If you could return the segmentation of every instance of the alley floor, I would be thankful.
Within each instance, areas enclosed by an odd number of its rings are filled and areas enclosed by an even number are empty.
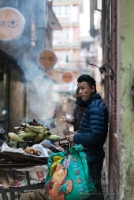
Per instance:
[[[104,196],[104,200],[109,200],[108,191],[108,186],[106,182],[106,175],[105,171],[106,173],[105,165],[103,166],[102,175],[102,181],[101,179],[102,183],[102,189]]]

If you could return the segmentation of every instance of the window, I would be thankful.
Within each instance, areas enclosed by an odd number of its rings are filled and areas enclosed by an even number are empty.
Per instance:
[[[73,6],[72,11],[71,21],[74,22],[78,22],[78,13],[79,15],[78,11],[78,7],[77,6]]]
[[[97,0],[97,8],[98,10],[102,10],[102,0]]]
[[[63,14],[68,15],[70,15],[70,6],[65,6],[65,7],[64,11],[65,9],[65,13]]]
[[[55,6],[54,5],[53,10],[56,16],[57,15],[62,15],[62,6]]]
[[[69,41],[70,39],[70,33],[69,29],[63,29],[61,33],[63,36],[64,37],[62,37],[64,41]]]
[[[53,34],[53,45],[65,45],[70,43],[71,37],[70,29],[64,29],[61,31],[54,31]]]
[[[57,11],[57,15],[61,15],[62,13],[62,6],[58,6],[57,8],[58,10]]]
[[[53,10],[56,16],[57,15],[70,15],[70,6],[53,6]]]

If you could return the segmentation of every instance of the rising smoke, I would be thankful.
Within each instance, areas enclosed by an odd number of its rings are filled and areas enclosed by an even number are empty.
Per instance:
[[[44,14],[44,18],[40,13],[46,11],[42,7],[45,1],[40,0],[36,1],[32,1],[30,0],[22,2],[23,1],[19,0],[18,3],[13,3],[8,5],[6,5],[10,7],[12,5],[16,7],[17,5],[18,7],[17,9],[21,12],[25,19],[25,27],[23,32],[20,36],[20,37],[3,45],[5,49],[6,52],[11,55],[17,60],[17,64],[19,65],[23,72],[24,76],[23,75],[24,80],[23,80],[26,85],[25,89],[26,89],[26,103],[26,121],[31,121],[34,117],[38,120],[44,125],[46,120],[49,119],[49,123],[51,123],[51,119],[53,118],[55,110],[53,101],[52,96],[53,90],[52,92],[52,87],[54,83],[51,79],[45,72],[44,68],[40,66],[37,60],[39,52],[43,50],[41,45],[41,49],[32,46],[31,43],[31,33],[32,23],[36,21],[35,26],[39,24],[40,24],[39,20],[35,18],[39,17],[42,21],[45,17],[45,12]],[[45,44],[45,37],[42,33],[42,37],[34,38],[37,39],[39,44]],[[41,33],[42,29],[41,30],[40,28],[39,33]],[[45,23],[44,25],[44,31],[45,29]],[[41,15],[38,15],[38,11],[39,13]],[[39,5],[39,9],[37,9],[38,7]]]

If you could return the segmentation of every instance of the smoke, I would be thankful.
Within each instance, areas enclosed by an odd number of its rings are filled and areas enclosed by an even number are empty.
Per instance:
[[[26,82],[26,106],[27,104],[26,111],[26,121],[30,121],[34,118],[35,118],[41,123],[44,125],[47,125],[45,121],[47,120],[48,126],[52,123],[55,110],[52,94],[53,94],[52,87],[54,83],[47,75],[42,67],[38,64],[36,54],[34,50],[30,48],[27,52],[22,52],[24,51],[19,52],[15,55],[19,65],[23,71],[23,75],[24,79]]]
[[[44,17],[46,17],[46,11],[47,7],[46,2],[48,1],[44,1],[38,0],[40,1],[26,1],[25,2],[18,1],[18,4],[13,3],[8,6],[18,7],[17,9],[21,12],[25,19],[25,24],[23,33],[17,38],[7,43],[3,43],[3,50],[14,57],[17,61],[17,63],[23,71],[23,75],[25,87],[24,91],[26,98],[25,97],[26,103],[26,121],[31,121],[34,117],[44,125],[46,120],[50,122],[54,115],[55,109],[53,100],[52,95],[53,91],[52,90],[54,82],[52,80],[45,72],[44,68],[40,66],[37,60],[38,55],[41,50],[43,50],[45,42],[46,20]],[[33,41],[36,43],[35,47],[31,46]]]

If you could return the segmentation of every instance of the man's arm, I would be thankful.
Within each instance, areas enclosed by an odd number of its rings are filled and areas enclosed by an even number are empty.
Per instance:
[[[73,136],[73,142],[77,144],[82,144],[84,146],[89,146],[91,145],[100,143],[102,141],[105,131],[105,112],[103,108],[102,108],[95,107],[90,109],[90,114],[88,119],[86,119],[88,124],[89,124],[89,131],[87,132],[88,131],[82,133],[78,133]]]

